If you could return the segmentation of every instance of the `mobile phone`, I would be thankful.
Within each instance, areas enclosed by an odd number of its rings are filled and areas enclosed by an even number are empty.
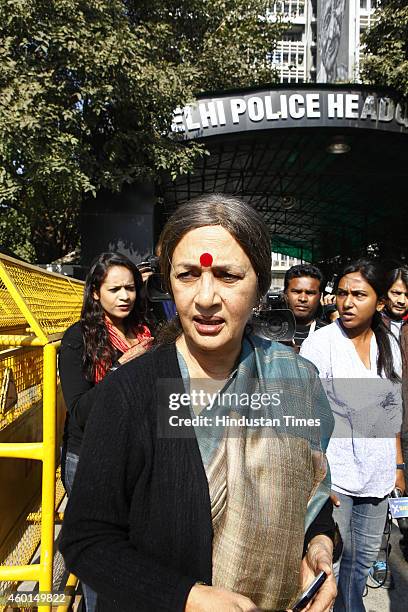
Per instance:
[[[322,570],[316,577],[313,581],[308,587],[301,595],[292,608],[292,612],[299,612],[304,609],[313,598],[316,594],[326,579],[328,575]]]
[[[334,288],[338,274],[333,274],[332,278],[328,281],[325,287],[325,292],[331,294],[333,293]]]

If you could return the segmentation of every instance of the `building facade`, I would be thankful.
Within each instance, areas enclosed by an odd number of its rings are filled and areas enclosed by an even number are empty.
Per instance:
[[[270,289],[271,291],[275,292],[283,290],[284,284],[284,280],[285,272],[291,267],[298,264],[304,263],[302,260],[286,255],[280,253],[272,252],[272,264],[271,269],[272,273],[272,277]]]
[[[361,50],[361,35],[369,27],[379,0],[284,0],[275,2],[271,11],[271,19],[277,19],[279,15],[289,26],[283,38],[271,55],[271,61],[278,72],[282,83],[345,82],[359,82],[359,66]],[[338,69],[330,70],[330,63],[337,60],[339,64]]]

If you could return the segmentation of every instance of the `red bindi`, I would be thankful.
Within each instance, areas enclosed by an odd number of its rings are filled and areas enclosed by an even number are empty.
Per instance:
[[[200,263],[202,267],[209,267],[211,266],[213,262],[213,258],[211,254],[207,253],[203,253],[200,257]]]

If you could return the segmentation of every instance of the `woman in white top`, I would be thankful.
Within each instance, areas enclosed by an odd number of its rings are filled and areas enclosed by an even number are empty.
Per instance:
[[[338,523],[344,544],[339,570],[338,593],[334,611],[365,612],[362,598],[369,569],[377,557],[387,513],[387,496],[395,486],[404,491],[405,485],[403,471],[396,467],[402,463],[400,433],[402,413],[400,380],[401,368],[400,350],[395,339],[388,331],[380,315],[380,299],[384,293],[384,276],[374,262],[360,260],[347,266],[341,274],[337,289],[337,306],[340,316],[338,320],[309,336],[302,345],[301,354],[317,366],[335,417],[335,427],[327,452],[331,471],[335,519]]]

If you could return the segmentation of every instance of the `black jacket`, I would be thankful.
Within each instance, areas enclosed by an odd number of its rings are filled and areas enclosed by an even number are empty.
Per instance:
[[[84,346],[80,322],[77,322],[67,329],[62,339],[59,357],[59,372],[67,413],[64,432],[64,446],[66,450],[79,455],[85,426],[91,407],[96,396],[96,388],[94,383],[86,379],[82,362]],[[117,359],[124,353],[117,351]]]
[[[182,612],[190,590],[197,580],[212,584],[212,534],[211,511],[208,485],[196,437],[173,439],[158,437],[157,416],[162,408],[157,390],[161,379],[172,379],[172,391],[182,393],[184,389],[175,349],[173,345],[150,351],[125,365],[98,384],[95,403],[87,423],[73,490],[66,509],[60,548],[69,569],[98,593],[98,611],[107,612]],[[332,532],[331,503],[327,503],[307,533],[309,539],[317,533]],[[189,407],[180,407],[178,415],[190,417]]]

